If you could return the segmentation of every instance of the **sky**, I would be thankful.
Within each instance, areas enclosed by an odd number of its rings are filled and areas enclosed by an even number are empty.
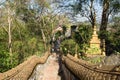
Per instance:
[[[74,16],[70,14],[73,14],[71,12],[73,11],[69,10],[72,8],[68,7],[66,8],[68,9],[60,8],[55,7],[58,5],[51,5],[52,9],[52,10],[56,10],[53,12],[57,13],[62,14],[66,14],[71,20],[71,21],[83,22],[89,20],[85,17],[83,17],[80,15],[79,14],[74,17],[72,17]],[[102,8],[100,6],[100,4],[99,6],[96,2],[94,5],[97,13],[97,21],[100,22],[101,18]],[[59,4],[62,6],[63,4],[66,5],[71,4],[75,4],[73,3],[77,0],[71,0],[65,1],[63,0],[63,3]],[[4,2],[6,0],[0,0],[0,3]],[[31,5],[33,1],[34,3],[34,0],[30,0],[32,1],[31,3]],[[59,12],[60,12],[61,13],[59,13]],[[74,20],[72,20],[72,19],[73,19]]]
[[[74,17],[73,16],[72,14],[71,16],[72,12],[70,9],[72,8],[68,7],[66,8],[68,9],[61,8],[62,10],[62,14],[67,14],[68,16],[71,20],[72,21],[82,22],[87,21],[89,20],[85,17],[83,17],[79,14]],[[100,5],[98,5],[100,4],[96,2],[95,4],[94,2],[94,5],[96,12],[97,17],[96,18],[98,23],[102,22],[101,21],[101,14],[102,16],[101,12],[102,14],[102,9]],[[64,2],[60,4],[62,5],[66,5],[71,4],[71,5],[75,3],[76,0],[69,0],[65,1],[63,0]],[[72,20],[72,19],[73,19],[74,20]]]
[[[0,0],[0,6],[1,8],[1,4],[6,0]]]

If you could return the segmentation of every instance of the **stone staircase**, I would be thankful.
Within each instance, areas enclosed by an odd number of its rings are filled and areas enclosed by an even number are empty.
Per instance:
[[[38,64],[34,70],[33,74],[32,75],[29,79],[30,80],[61,80],[59,75],[58,74],[59,68],[58,59],[56,55],[55,56],[55,52],[53,55],[50,55],[45,64]]]

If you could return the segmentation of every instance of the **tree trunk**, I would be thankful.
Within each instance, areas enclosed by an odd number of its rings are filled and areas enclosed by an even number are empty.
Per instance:
[[[9,51],[10,55],[12,55],[12,42],[11,29],[11,21],[10,12],[10,8],[8,8],[8,28],[9,26],[8,33],[8,37],[9,37],[8,41]]]
[[[96,24],[96,12],[93,6],[93,4],[94,0],[91,1],[90,10],[90,17],[93,30],[94,28],[94,27]]]
[[[105,53],[108,54],[106,49],[107,45],[106,44],[106,39],[107,35],[106,37],[106,32],[108,20],[109,14],[108,16],[109,8],[109,0],[104,0],[103,3],[103,8],[102,17],[100,29],[100,34],[101,46],[100,45],[102,52],[103,55],[104,47],[104,39],[105,41]]]
[[[46,38],[44,33],[42,29],[41,30],[42,36],[44,43],[44,47],[46,51]]]
[[[8,16],[7,14],[8,18],[7,16],[8,22],[8,45],[10,57],[10,63],[12,64],[13,63],[12,56],[12,40],[11,27],[11,20],[12,22],[11,15],[11,11],[9,5],[8,8],[8,14],[7,12]]]

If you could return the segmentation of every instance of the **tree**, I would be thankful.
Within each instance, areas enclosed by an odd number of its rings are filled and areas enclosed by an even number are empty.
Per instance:
[[[103,9],[102,13],[102,17],[100,29],[100,35],[101,43],[101,47],[102,51],[104,47],[103,48],[104,44],[104,39],[105,41],[105,47],[106,51],[105,49],[106,55],[111,54],[110,52],[109,54],[109,49],[107,45],[106,39],[107,35],[106,30],[107,30],[107,26],[109,18],[109,17],[111,14],[115,14],[115,13],[119,12],[120,8],[120,1],[116,0],[110,0],[112,1],[106,0],[102,0],[102,5]]]
[[[9,1],[7,1],[3,9],[5,10],[2,15],[2,20],[5,21],[6,19],[7,23],[5,22],[2,23],[2,25],[3,29],[7,32],[8,36],[8,46],[10,55],[12,55],[12,31],[11,33],[12,29],[12,23],[13,25],[12,21],[13,23],[14,11],[14,5],[13,7],[14,4]]]
[[[45,6],[43,6],[41,7],[42,3],[40,4],[40,8],[38,8],[37,9],[38,4],[35,4],[35,7],[31,6],[31,1],[37,1],[35,0],[3,0],[3,3],[0,2],[0,36],[0,54],[1,54],[0,58],[0,63],[3,63],[1,67],[0,66],[0,71],[3,70],[1,71],[7,70],[24,61],[25,58],[34,54],[39,54],[39,55],[43,53],[44,48],[43,46],[43,42],[41,40],[41,33],[40,29],[42,28],[41,25],[43,23],[39,23],[38,19],[37,21],[39,15],[41,15],[41,12],[38,10],[43,7]],[[44,13],[46,12],[47,8],[44,8]],[[42,16],[44,15],[44,17],[47,15],[43,14],[42,12]],[[45,29],[49,31],[49,28]],[[47,18],[43,20],[47,20],[48,16]],[[47,21],[45,24],[46,24],[49,22]],[[44,1],[42,0],[37,0],[40,1]],[[47,27],[49,27],[48,24]],[[46,27],[45,25],[44,27]]]
[[[79,16],[86,17],[91,24],[93,28],[94,28],[94,27],[96,24],[96,19],[97,15],[96,17],[96,11],[95,6],[96,8],[95,3],[98,3],[94,0],[59,0],[61,1],[57,3],[60,3],[60,8],[63,8],[63,10],[66,9],[66,11],[63,11],[67,13],[67,15],[72,14],[71,18],[72,16],[73,18],[73,14],[75,16],[79,14],[81,15]],[[68,4],[65,4],[66,3]]]
[[[91,24],[93,28],[94,28],[94,27],[96,24],[96,14],[95,5],[94,7],[95,0],[77,0],[75,4],[73,6],[73,10],[79,14],[83,15],[82,16],[87,18]]]
[[[106,52],[110,53],[106,55],[110,55],[114,53],[115,54],[120,52],[120,48],[119,50],[120,46],[120,40],[119,42],[120,36],[120,22],[119,24],[120,20],[120,17],[115,17],[112,19],[113,23],[112,24],[108,24],[109,28],[109,31],[107,31],[107,36],[106,40],[107,48],[110,49]]]
[[[89,42],[92,36],[92,29],[90,25],[83,24],[79,24],[78,27],[78,28],[77,32],[74,33],[73,38],[77,44],[78,44],[81,51],[80,52],[83,56],[86,52],[88,46],[89,48]]]
[[[82,15],[83,16],[87,17],[89,21],[92,25],[93,28],[96,23],[96,17],[97,17],[95,8],[95,4],[96,2],[99,6],[99,3],[97,1],[93,0],[62,0],[58,1],[58,0],[56,1],[61,2],[63,1],[63,4],[60,4],[61,7],[64,7],[68,9],[71,9],[72,6],[73,11],[75,11],[77,13]],[[106,53],[106,54],[110,54],[108,53],[109,49],[107,45],[106,39],[107,37],[107,33],[106,29],[107,31],[107,26],[110,16],[110,15],[114,15],[120,11],[120,1],[118,0],[100,0],[100,5],[101,5],[103,9],[102,12],[102,16],[100,28],[100,32],[101,46],[102,52],[104,49],[103,50],[104,46],[104,39],[105,41],[105,45],[106,51],[105,49]],[[64,3],[67,2],[67,4]],[[68,10],[69,12],[71,11],[69,10]]]

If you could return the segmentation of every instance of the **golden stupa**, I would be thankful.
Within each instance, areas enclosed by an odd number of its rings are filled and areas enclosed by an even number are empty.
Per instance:
[[[92,39],[90,41],[90,46],[87,51],[88,54],[101,54],[100,43],[100,39],[98,38],[96,26],[94,28],[93,36],[92,34]]]

